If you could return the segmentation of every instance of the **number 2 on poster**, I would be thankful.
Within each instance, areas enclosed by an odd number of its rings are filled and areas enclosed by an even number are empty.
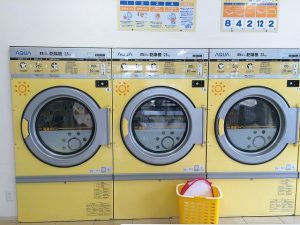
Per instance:
[[[245,30],[253,30],[254,28],[254,20],[252,19],[248,19],[246,20],[245,21]]]
[[[277,20],[275,19],[267,19],[266,22],[267,26],[266,27],[267,30],[276,30],[277,28]]]

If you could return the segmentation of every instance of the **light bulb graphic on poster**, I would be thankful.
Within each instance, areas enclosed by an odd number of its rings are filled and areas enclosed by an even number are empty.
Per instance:
[[[119,17],[118,23],[119,21],[118,29],[122,31],[185,31],[183,32],[195,31],[196,24],[196,0],[178,0],[164,1],[160,0],[152,1],[124,1],[120,0],[118,5]]]
[[[238,32],[248,31],[249,32],[277,32],[278,28],[278,20],[279,4],[279,0],[222,0],[222,10],[221,31]]]

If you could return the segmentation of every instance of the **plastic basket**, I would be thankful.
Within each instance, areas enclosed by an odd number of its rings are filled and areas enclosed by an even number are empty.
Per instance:
[[[182,188],[185,184],[177,184],[176,190],[179,200],[179,218],[181,224],[218,224],[219,218],[219,208],[220,200],[222,197],[221,191],[218,186],[212,185],[213,197],[190,197],[181,195],[180,192]]]

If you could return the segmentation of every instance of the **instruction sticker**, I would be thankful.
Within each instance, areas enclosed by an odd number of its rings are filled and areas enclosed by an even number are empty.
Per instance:
[[[119,1],[118,9],[119,13],[119,26],[119,30],[124,31],[191,31],[195,31],[196,24],[196,0],[187,0],[167,1],[157,0],[155,1]]]
[[[94,199],[99,199],[103,200],[104,199],[108,199],[112,197],[111,194],[110,183],[104,182],[98,182],[100,183],[96,183],[94,187]]]
[[[270,32],[276,32],[278,29],[278,18],[279,4],[279,0],[222,0],[222,12],[221,31],[227,31],[231,32],[235,31]]]
[[[295,202],[294,195],[295,197],[295,189],[296,183],[295,185],[295,180],[291,179],[282,179],[279,184],[277,188],[277,198],[271,199],[269,203],[269,211],[272,212],[285,212],[292,213],[294,212]]]
[[[98,202],[94,203],[88,203],[86,206],[86,215],[89,216],[105,216],[107,217],[111,215],[112,209],[112,205],[110,203],[106,202]]]

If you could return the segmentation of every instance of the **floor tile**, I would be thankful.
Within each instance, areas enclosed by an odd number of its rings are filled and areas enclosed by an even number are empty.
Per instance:
[[[143,219],[139,220],[133,220],[133,224],[170,224],[170,220],[168,219]]]
[[[103,221],[94,221],[94,225],[114,225],[114,220],[105,220]]]
[[[34,222],[35,223],[16,223],[19,225],[54,225],[57,223],[53,222],[43,222],[39,223],[38,221],[38,223]],[[1,223],[0,225],[2,225]]]
[[[179,224],[180,222],[179,223],[179,218],[178,217],[176,218],[170,218],[170,223],[173,224]]]
[[[300,216],[281,216],[283,217],[279,217],[279,218],[283,223],[288,224],[300,224]]]
[[[283,221],[278,217],[243,217],[243,219],[244,219],[246,223],[251,224],[283,224]]]
[[[128,224],[132,224],[133,222],[133,220],[114,220],[113,223],[113,225]]]
[[[75,221],[77,222],[73,221],[75,222],[56,222],[55,225],[94,225],[94,221]],[[45,225],[44,224],[44,223],[40,224],[37,225]],[[26,225],[28,224],[24,224],[22,225]],[[36,225],[38,224],[34,224]],[[48,225],[47,223],[46,225]]]
[[[0,225],[16,225],[17,223],[17,217],[0,217]]]
[[[17,225],[17,222],[9,221],[0,221],[0,225]]]
[[[246,223],[244,219],[240,217],[231,217],[229,218],[219,218],[219,224],[244,224]]]
[[[132,220],[110,220],[106,221],[96,221],[95,220],[94,225],[115,225],[128,224],[132,224]]]

